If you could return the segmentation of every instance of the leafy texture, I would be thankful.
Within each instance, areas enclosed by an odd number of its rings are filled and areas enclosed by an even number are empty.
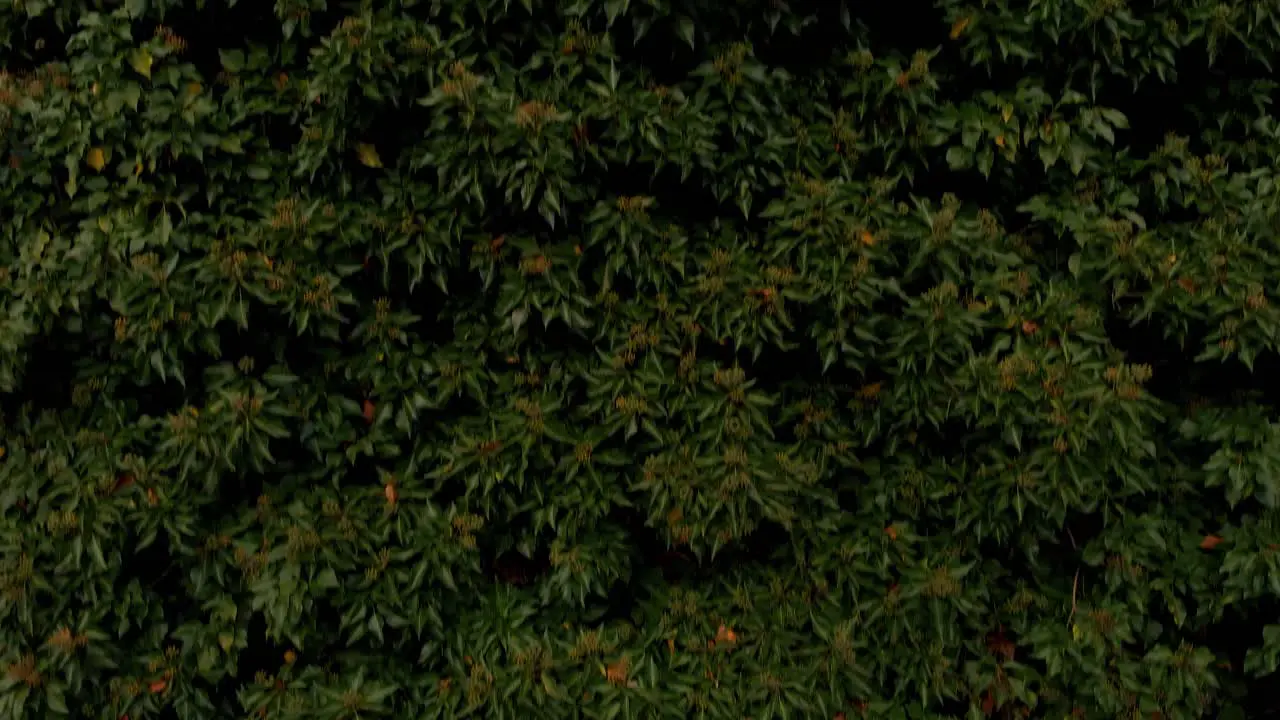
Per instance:
[[[948,0],[890,3],[674,0],[125,0],[0,1],[0,717],[9,718],[850,718],[1195,718],[1275,715],[1280,643],[1280,414],[1276,389],[1280,125],[1273,114],[1280,6],[1269,0]]]

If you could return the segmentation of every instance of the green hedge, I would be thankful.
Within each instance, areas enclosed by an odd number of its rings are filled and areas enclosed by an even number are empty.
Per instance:
[[[1280,8],[1276,0],[823,0],[0,0],[0,717],[32,719],[647,718],[1261,718],[1280,713],[1280,408],[1277,295],[1280,290],[1280,125],[1273,114]]]

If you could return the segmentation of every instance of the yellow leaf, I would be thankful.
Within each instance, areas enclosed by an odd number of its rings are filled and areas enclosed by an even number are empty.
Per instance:
[[[129,61],[132,68],[145,77],[150,79],[153,59],[149,51],[145,49],[140,49],[132,54]]]
[[[376,149],[373,145],[363,143],[359,143],[355,146],[360,163],[368,167],[377,168],[382,167],[382,163]]]
[[[105,157],[103,149],[98,146],[89,150],[86,156],[85,162],[96,171],[101,171],[105,165]]]

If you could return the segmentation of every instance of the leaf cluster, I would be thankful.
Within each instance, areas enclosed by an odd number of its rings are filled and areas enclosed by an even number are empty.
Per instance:
[[[0,718],[342,718],[1260,718],[1280,710],[1280,490],[1279,293],[1280,126],[1273,112],[1280,5],[1256,0],[947,0],[889,3],[673,0],[0,0]]]

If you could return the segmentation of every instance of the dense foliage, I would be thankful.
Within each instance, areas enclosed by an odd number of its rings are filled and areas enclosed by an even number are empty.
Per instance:
[[[798,718],[1245,718],[1280,713],[1275,688],[1280,657],[1280,317],[1271,301],[1280,289],[1280,123],[1273,114],[1280,6],[1276,0],[907,0],[890,3],[770,0],[0,0],[0,717],[9,718]]]

